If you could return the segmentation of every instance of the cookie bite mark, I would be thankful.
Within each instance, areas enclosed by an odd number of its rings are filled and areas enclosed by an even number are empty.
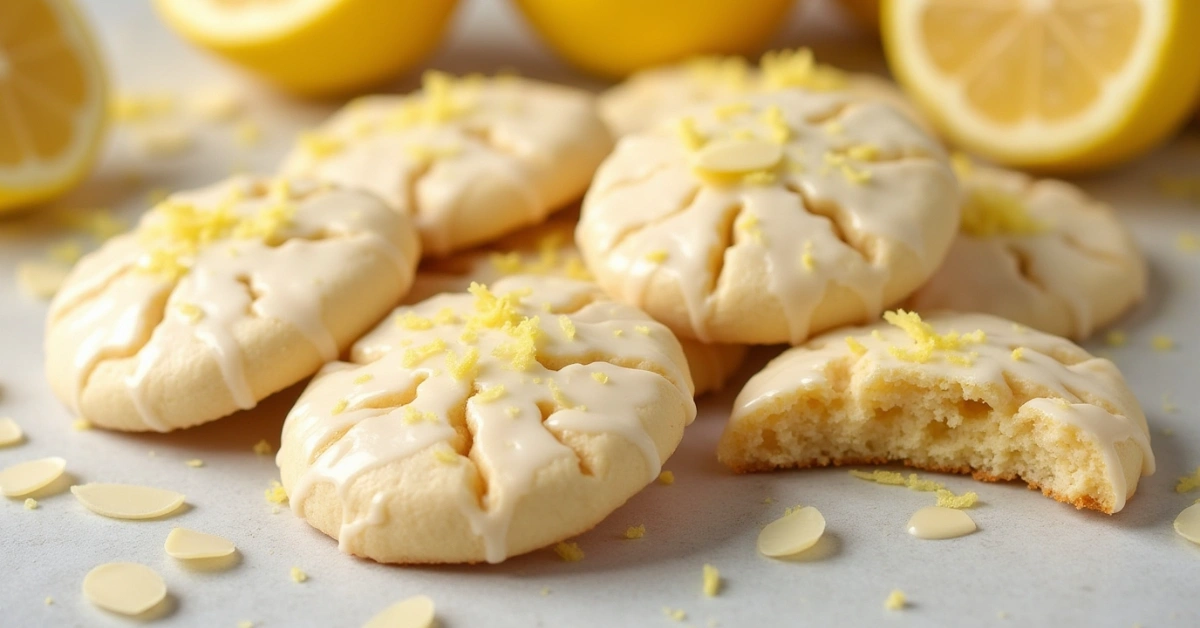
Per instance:
[[[782,354],[749,382],[738,397],[718,450],[719,460],[737,472],[849,464],[873,464],[893,461],[933,471],[968,473],[984,481],[1020,479],[1057,500],[1108,513],[1120,511],[1135,492],[1139,477],[1155,471],[1148,430],[1140,406],[1111,362],[1093,357],[1067,340],[1014,326],[1011,322],[985,315],[939,314],[923,319],[911,313],[895,312],[884,323],[826,334]],[[1014,360],[1011,353],[1019,347],[1022,359]]]
[[[681,437],[683,426],[694,418],[690,378],[679,346],[668,330],[633,309],[603,299],[595,285],[570,280],[519,275],[488,287],[474,283],[466,293],[445,293],[397,311],[397,316],[446,321],[412,329],[385,322],[352,348],[351,363],[334,363],[310,385],[286,420],[279,462],[294,511],[337,540],[344,551],[386,562],[494,562],[566,539],[587,529],[655,478]],[[331,411],[342,400],[347,404],[339,414]],[[455,317],[437,316],[448,309]]]
[[[940,147],[886,106],[853,101],[840,94],[763,93],[690,109],[648,131],[626,136],[600,169],[584,203],[576,241],[598,282],[619,299],[646,310],[680,335],[705,342],[754,343],[801,342],[811,334],[834,326],[871,320],[912,291],[935,270],[955,233],[958,187]],[[829,121],[838,121],[844,129],[835,135],[827,129]]]
[[[51,306],[47,328],[47,373],[56,392],[77,414],[99,425],[116,429],[166,431],[218,418],[237,409],[253,407],[261,398],[310,374],[382,314],[387,298],[398,296],[410,283],[419,249],[411,226],[368,194],[338,190],[316,182],[241,177],[203,189],[171,196],[146,214],[134,232],[114,239],[81,261]],[[356,295],[369,276],[379,280],[378,293],[365,297]]]
[[[538,223],[581,196],[599,162],[611,148],[611,138],[595,110],[593,97],[582,91],[524,79],[474,75],[458,78],[439,72],[427,72],[421,90],[408,96],[370,96],[353,101],[316,132],[338,143],[338,151],[317,155],[302,145],[293,150],[281,167],[284,173],[309,176],[375,192],[395,210],[411,216],[418,227],[426,256],[440,256],[487,242],[523,227]]]
[[[1146,263],[1129,232],[1111,208],[1085,195],[1079,188],[1061,181],[1035,179],[1022,173],[968,164],[960,158],[959,175],[965,190],[961,228],[939,270],[906,303],[912,309],[976,311],[997,315],[1057,335],[1083,339],[1120,316],[1143,297],[1146,289]]]

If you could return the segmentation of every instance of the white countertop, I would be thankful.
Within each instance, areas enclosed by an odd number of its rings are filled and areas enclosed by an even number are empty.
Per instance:
[[[1089,191],[1119,207],[1151,259],[1152,285],[1149,299],[1118,325],[1129,334],[1128,346],[1111,350],[1096,340],[1089,348],[1108,352],[1125,373],[1148,413],[1159,473],[1143,480],[1124,512],[1111,517],[1062,505],[1016,484],[981,484],[964,477],[937,477],[956,491],[976,490],[983,503],[970,512],[981,530],[950,542],[910,538],[903,526],[914,510],[933,503],[932,495],[853,480],[844,469],[733,476],[715,461],[715,445],[736,389],[702,401],[700,415],[667,467],[677,475],[674,486],[652,485],[578,541],[587,556],[581,563],[563,563],[551,551],[539,551],[496,566],[394,567],[355,559],[285,509],[274,515],[262,492],[277,475],[272,458],[256,456],[250,449],[262,437],[277,445],[280,424],[299,387],[274,396],[255,410],[195,429],[164,435],[127,435],[70,429],[72,418],[52,396],[42,374],[41,338],[46,305],[19,294],[12,273],[20,259],[45,256],[46,247],[65,238],[39,218],[0,222],[0,416],[11,416],[27,431],[26,444],[0,450],[0,467],[43,456],[63,456],[73,480],[153,484],[187,493],[190,509],[164,520],[125,523],[90,514],[66,492],[40,499],[40,509],[28,512],[17,499],[0,503],[0,626],[128,626],[134,622],[96,610],[80,594],[81,579],[92,566],[109,561],[141,561],[164,575],[172,597],[172,609],[152,625],[232,627],[244,619],[263,626],[357,626],[393,601],[421,593],[434,598],[443,626],[674,626],[662,607],[684,609],[692,626],[854,625],[935,626],[992,625],[1194,626],[1200,624],[1200,548],[1175,535],[1170,522],[1200,494],[1180,495],[1172,490],[1178,477],[1200,465],[1200,393],[1196,312],[1200,310],[1200,255],[1175,248],[1177,233],[1200,230],[1200,207],[1160,196],[1152,184],[1157,174],[1200,172],[1200,138],[1193,134],[1130,169],[1082,182]],[[150,159],[131,150],[128,130],[119,129],[96,175],[61,206],[112,208],[131,220],[145,205],[149,188],[184,188],[209,183],[237,168],[271,170],[295,131],[319,121],[333,106],[293,103],[243,81],[227,68],[183,45],[159,25],[144,2],[132,0],[86,1],[107,49],[115,83],[133,89],[189,90],[234,82],[247,90],[251,117],[263,125],[265,142],[253,150],[237,148],[230,128],[202,124],[197,149],[179,157]],[[515,67],[529,76],[582,81],[544,52],[504,2],[479,0],[463,3],[454,33],[431,64],[458,72]],[[767,560],[754,551],[757,532],[795,502],[818,507],[829,523],[820,545],[792,561]],[[175,525],[227,536],[241,548],[240,564],[221,572],[194,572],[163,554],[162,541]],[[828,15],[811,10],[787,27],[781,46],[833,38]],[[879,66],[878,58],[856,46],[825,45],[825,59]],[[701,566],[707,562],[719,567],[726,586],[716,599],[701,594]],[[883,601],[892,589],[903,589],[912,605],[899,613],[884,610]],[[1180,345],[1174,352],[1153,352],[1149,341],[1154,334],[1168,334]],[[645,524],[646,537],[633,542],[619,538],[627,526]],[[298,585],[288,577],[291,566],[300,566],[311,579]],[[201,469],[183,464],[194,457],[205,461]],[[1179,410],[1165,411],[1164,396]]]

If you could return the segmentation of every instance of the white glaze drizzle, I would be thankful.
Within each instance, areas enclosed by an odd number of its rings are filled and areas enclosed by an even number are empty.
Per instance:
[[[748,382],[735,401],[730,426],[765,408],[775,407],[780,398],[831,387],[826,374],[831,365],[854,355],[845,338],[852,337],[864,350],[854,370],[875,373],[904,368],[918,372],[924,381],[954,381],[963,387],[964,397],[984,401],[1000,412],[1018,413],[1025,405],[1058,422],[1072,426],[1094,442],[1105,463],[1105,474],[1114,495],[1114,513],[1123,507],[1129,490],[1115,444],[1131,440],[1142,450],[1141,476],[1154,474],[1155,464],[1145,417],[1116,367],[1107,360],[1092,357],[1067,366],[1054,357],[1056,352],[1081,357],[1085,352],[1068,341],[988,315],[936,313],[924,318],[939,333],[985,331],[986,342],[966,345],[956,352],[935,350],[927,363],[906,361],[889,352],[892,347],[911,348],[914,341],[902,330],[887,323],[832,331],[782,354]],[[1018,407],[1005,378],[1034,384],[1051,392],[1047,397],[1030,399]],[[1085,400],[1105,402],[1120,412],[1113,413]],[[984,391],[1010,391],[1007,398],[995,398]],[[946,358],[952,352],[970,364],[956,364]],[[844,411],[854,413],[862,410],[857,403],[847,403]],[[1012,351],[1020,347],[1019,359],[1014,358]]]
[[[893,286],[892,260],[903,249],[920,265],[905,270],[925,277],[935,269],[955,233],[958,187],[937,143],[887,106],[851,102],[843,96],[789,92],[753,95],[723,104],[745,102],[745,111],[733,116],[718,116],[719,104],[690,109],[645,133],[626,136],[599,170],[585,201],[577,241],[601,283],[620,300],[645,308],[648,285],[655,273],[668,273],[681,288],[691,324],[677,332],[706,342],[715,340],[709,317],[726,284],[746,280],[727,273],[713,277],[711,256],[751,255],[760,258],[768,270],[766,297],[782,307],[790,332],[783,340],[798,343],[811,335],[811,317],[831,285],[851,290],[862,302],[860,321],[871,319],[913,286]],[[766,111],[777,106],[789,131],[784,147],[787,160],[771,171],[773,182],[710,184],[692,171],[693,153],[676,131],[681,120],[691,120],[697,133],[709,141],[741,134],[766,139],[779,129],[765,121]],[[827,163],[828,156],[863,147],[871,148],[870,160],[853,161],[854,171],[868,173],[866,181],[855,181]],[[720,226],[740,207],[731,242],[725,242]],[[876,252],[871,260],[843,241],[845,236]],[[824,216],[827,207],[841,207],[839,225]],[[834,134],[824,122],[833,115],[844,128]],[[812,265],[800,261],[807,245]],[[749,228],[738,226],[756,220]]]
[[[96,254],[84,259],[51,308],[51,323],[77,311],[65,333],[75,340],[73,408],[78,412],[87,375],[106,356],[137,354],[137,365],[126,381],[132,401],[146,426],[162,432],[170,428],[146,399],[146,378],[160,359],[195,338],[204,344],[217,363],[226,386],[238,408],[253,408],[258,398],[246,379],[241,346],[233,330],[250,316],[277,320],[296,328],[326,361],[336,358],[339,346],[322,319],[321,290],[313,283],[322,281],[356,252],[372,250],[394,262],[402,276],[413,272],[416,244],[403,221],[373,199],[359,193],[327,190],[310,183],[293,181],[287,201],[295,211],[278,235],[278,245],[251,238],[222,237],[200,248],[188,261],[190,269],[177,280],[136,266],[156,240],[148,234],[165,219],[152,209],[143,219],[136,233],[112,240]],[[237,177],[232,181],[171,197],[167,203],[189,204],[207,212],[223,206],[239,218],[249,216],[281,201],[268,195],[266,181]],[[165,299],[161,320],[154,324],[161,300]],[[242,281],[258,292],[254,300]]]
[[[584,91],[524,79],[472,77],[448,80],[448,88],[431,99],[428,88],[403,96],[368,96],[352,102],[315,132],[338,146],[322,155],[300,145],[286,157],[281,172],[312,177],[374,192],[395,209],[413,217],[427,255],[442,255],[498,237],[522,226],[538,223],[580,195],[596,166],[611,147],[611,140],[594,107],[593,98]]]
[[[356,344],[351,356],[363,366],[336,365],[312,382],[285,422],[284,448],[298,447],[306,465],[289,490],[292,509],[301,515],[315,485],[329,482],[346,506],[338,537],[342,550],[349,550],[366,530],[388,522],[379,507],[380,494],[372,495],[366,515],[352,511],[350,493],[362,474],[437,447],[453,447],[461,436],[448,421],[463,404],[472,445],[467,453],[489,485],[481,500],[468,490],[456,497],[461,512],[483,544],[485,559],[493,563],[506,559],[508,527],[519,499],[533,488],[536,473],[559,460],[576,461],[576,453],[554,435],[563,432],[614,434],[640,449],[645,460],[645,482],[652,482],[675,443],[656,443],[643,424],[639,411],[657,400],[663,375],[604,362],[575,363],[582,359],[619,357],[630,362],[655,364],[680,391],[689,422],[694,416],[685,365],[678,344],[668,330],[627,306],[600,300],[594,286],[576,281],[518,275],[493,285],[494,294],[531,289],[518,307],[522,317],[540,317],[543,336],[538,349],[539,358],[568,364],[560,370],[549,370],[536,361],[519,371],[492,352],[512,338],[500,329],[482,328],[474,342],[459,342],[464,327],[461,322],[435,325],[427,329],[405,329],[390,318]],[[473,377],[455,378],[443,350],[406,367],[406,350],[439,340],[460,357],[472,347],[479,351],[478,371]],[[462,318],[471,315],[476,298],[466,294],[442,294],[416,305],[397,309],[397,316],[408,313],[431,320],[448,308]],[[566,316],[573,322],[573,339],[558,321],[559,312],[572,310],[582,302],[588,304]],[[488,401],[474,395],[503,385],[503,395]],[[366,407],[385,397],[394,403],[386,408]],[[538,404],[556,408],[544,421]],[[414,422],[405,420],[406,413],[427,418]],[[279,461],[297,458],[281,449]]]

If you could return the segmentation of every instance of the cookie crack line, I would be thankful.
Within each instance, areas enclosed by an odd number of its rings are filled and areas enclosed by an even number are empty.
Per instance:
[[[812,216],[826,219],[834,235],[841,243],[854,252],[865,262],[869,265],[875,264],[873,252],[850,236],[850,222],[847,218],[845,209],[835,202],[819,202],[809,195],[802,185],[793,181],[788,181],[785,185],[785,189],[789,192],[796,195],[800,202],[801,210]]]
[[[1079,328],[1079,317],[1071,301],[1051,289],[1041,277],[1033,271],[1032,259],[1016,242],[1007,239],[1001,243],[1001,251],[1011,258],[1016,266],[1018,274],[1023,280],[1046,298],[1054,302],[1062,308],[1072,328]]]
[[[113,285],[132,272],[136,271],[136,260],[131,260],[127,263],[124,263],[106,279],[87,291],[74,295],[71,301],[52,308],[47,323],[49,325],[57,323],[82,307],[93,303],[98,297],[102,295]]]
[[[700,193],[704,190],[704,186],[696,184],[689,191],[678,206],[669,212],[648,221],[636,224],[632,224],[612,237],[606,251],[610,252],[617,249],[632,236],[643,231],[650,230],[662,224],[678,215],[686,212],[693,207]]]
[[[1071,233],[1063,232],[1060,235],[1062,241],[1067,247],[1092,260],[1107,265],[1120,268],[1128,265],[1128,259],[1123,257],[1118,253],[1104,250],[1089,246]]]
[[[723,211],[722,222],[717,225],[718,239],[713,251],[708,252],[710,259],[707,265],[711,275],[707,286],[706,293],[711,295],[719,288],[725,268],[725,258],[730,249],[735,245],[737,221],[747,208],[743,200],[740,199]]]

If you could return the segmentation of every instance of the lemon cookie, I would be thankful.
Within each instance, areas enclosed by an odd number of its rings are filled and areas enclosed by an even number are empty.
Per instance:
[[[593,283],[523,275],[498,282],[490,289],[474,283],[469,292],[438,295],[413,306],[404,306],[352,347],[353,364],[334,363],[309,386],[285,422],[278,462],[293,511],[338,541],[344,551],[383,562],[416,563],[494,562],[566,539],[589,529],[655,478],[695,415],[690,379],[679,345],[667,329],[633,308],[604,299]]]
[[[46,334],[47,374],[54,391],[79,417],[112,429],[166,431],[206,422],[255,405],[261,399],[312,374],[383,317],[410,286],[419,254],[419,243],[411,223],[370,194],[304,181],[239,177],[200,190],[173,195],[144,215],[134,232],[113,239],[78,263],[51,305]]]
[[[573,235],[577,213],[568,211],[563,215],[557,215],[544,224],[525,229],[493,243],[484,249],[474,250],[449,257],[426,260],[420,268],[413,286],[403,302],[416,303],[441,292],[462,292],[473,282],[488,285],[502,278],[517,275],[553,276],[588,281],[593,278],[584,265],[574,244]],[[691,339],[679,338],[692,377],[696,396],[720,390],[741,365],[747,355],[747,346],[731,344],[707,344]]]
[[[926,129],[930,128],[904,94],[891,82],[873,75],[847,72],[816,62],[810,49],[772,51],[764,55],[758,67],[751,66],[741,57],[701,57],[682,64],[659,67],[641,72],[603,94],[600,99],[600,113],[616,136],[647,130],[663,119],[695,105],[758,92],[793,89],[821,92],[837,92],[857,100],[886,103],[896,108],[912,121]]]
[[[849,101],[839,95],[778,92],[699,107],[643,133],[626,136],[601,167],[584,201],[576,240],[589,269],[614,298],[641,308],[683,336],[714,343],[796,343],[825,328],[875,319],[885,307],[902,300],[928,278],[939,265],[957,229],[959,187],[939,145],[886,105]]]
[[[737,472],[847,464],[871,464],[895,461],[930,470],[965,473],[986,481],[1020,479],[1057,500],[1108,513],[1119,512],[1136,489],[1140,477],[1155,471],[1148,430],[1142,410],[1116,367],[1108,360],[1096,358],[1070,342],[990,315],[941,313],[922,320],[916,313],[888,312],[885,323],[831,332],[782,354],[752,379],[740,393],[719,447],[719,460]]]
[[[309,175],[377,193],[394,208],[414,217],[426,255],[439,256],[486,242],[525,226],[537,223],[582,196],[598,164],[611,149],[611,139],[596,110],[593,96],[580,90],[512,77],[455,79],[442,73],[426,73],[423,90],[408,96],[367,96],[351,103],[320,128],[303,136],[282,167],[284,173]]]
[[[1131,235],[1110,207],[1091,199],[1075,186],[1057,180],[1037,180],[1018,172],[962,164],[960,171],[965,191],[960,231],[939,271],[907,301],[913,309],[973,311],[997,315],[1057,335],[1083,339],[1121,315],[1145,295],[1147,278],[1146,264]]]

